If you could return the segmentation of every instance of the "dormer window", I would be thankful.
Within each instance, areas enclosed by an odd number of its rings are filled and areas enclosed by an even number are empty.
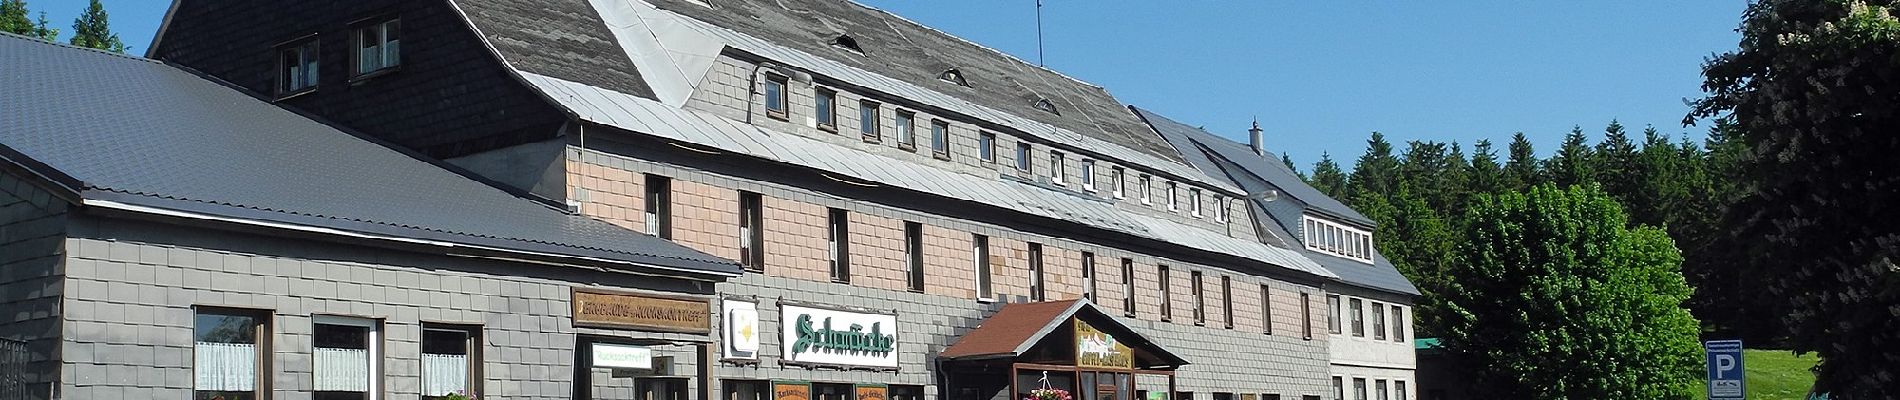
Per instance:
[[[1039,110],[1060,116],[1060,113],[1055,106],[1050,100],[1045,98],[1046,99],[1040,99],[1035,102],[1034,107]]]
[[[834,46],[862,54],[865,52],[863,50],[859,45],[857,41],[852,37],[848,35],[840,35],[832,40],[830,44]]]
[[[1372,264],[1372,236],[1370,232],[1325,219],[1306,216],[1303,222],[1302,229],[1306,247],[1310,250],[1351,259]]]
[[[400,63],[400,20],[392,18],[368,23],[362,23],[355,27],[355,61],[354,76],[366,75],[398,67]]]
[[[944,71],[939,75],[939,79],[960,86],[969,87],[969,85],[963,74],[957,69],[952,68]]]

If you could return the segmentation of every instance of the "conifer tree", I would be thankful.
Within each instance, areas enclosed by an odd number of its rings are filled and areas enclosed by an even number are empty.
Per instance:
[[[1326,195],[1335,199],[1348,200],[1348,180],[1347,176],[1337,163],[1333,161],[1328,153],[1322,153],[1321,159],[1313,165],[1311,177],[1311,185]]]
[[[1382,133],[1373,132],[1367,143],[1367,149],[1356,162],[1349,181],[1354,199],[1363,194],[1386,195],[1394,192],[1398,185],[1399,159],[1393,154],[1393,146],[1386,141]]]
[[[109,26],[108,16],[99,0],[91,0],[89,5],[80,16],[76,17],[73,25],[74,33],[69,43],[76,46],[106,50],[123,54],[127,49],[116,33],[112,32]]]
[[[1567,135],[1556,153],[1546,163],[1546,171],[1550,182],[1560,187],[1568,187],[1593,182],[1596,176],[1594,170],[1594,156],[1591,148],[1586,144],[1586,138],[1580,127],[1573,127],[1572,131]]]
[[[1508,157],[1504,167],[1503,182],[1506,189],[1512,191],[1523,191],[1543,181],[1540,161],[1536,156],[1533,146],[1522,132],[1518,132],[1513,135],[1512,141],[1508,146]]]

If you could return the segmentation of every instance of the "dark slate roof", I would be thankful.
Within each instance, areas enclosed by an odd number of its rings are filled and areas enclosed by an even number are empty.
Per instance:
[[[969,102],[1095,137],[1168,160],[1178,161],[1178,156],[1164,141],[1122,108],[1122,104],[1104,89],[885,12],[845,0],[716,0],[703,3],[695,0],[649,0],[657,7],[834,61],[964,99]],[[866,54],[861,54],[829,44],[841,34],[849,34]],[[948,69],[957,69],[969,84],[968,88],[937,79]],[[1048,98],[1060,112],[1059,116],[1036,109],[1033,105],[1041,98]]]
[[[9,96],[0,102],[0,156],[73,188],[86,202],[103,201],[241,220],[315,227],[377,237],[414,239],[603,264],[630,264],[691,274],[737,275],[737,264],[661,239],[561,211],[471,179],[440,166],[302,116],[187,71],[148,60],[42,42],[11,35],[0,35],[0,90]]]
[[[1279,160],[1253,153],[1250,146],[1225,139],[1204,130],[1181,123],[1144,109],[1130,107],[1182,152],[1182,157],[1208,174],[1233,179],[1235,184],[1251,192],[1263,189],[1262,183],[1278,189],[1281,193],[1323,213],[1372,226],[1372,221],[1336,200],[1309,186]],[[1370,264],[1305,249],[1299,238],[1288,230],[1287,226],[1299,226],[1298,215],[1282,215],[1268,211],[1264,202],[1254,201],[1255,215],[1271,218],[1288,218],[1292,221],[1256,221],[1256,225],[1271,237],[1269,243],[1301,251],[1310,259],[1338,276],[1343,283],[1373,289],[1413,295],[1419,294],[1418,289],[1375,249],[1374,263]]]
[[[656,96],[595,10],[586,0],[521,1],[517,0],[451,0],[489,45],[509,64],[520,70],[596,86],[651,99]]]
[[[1209,157],[1218,157],[1239,166],[1247,172],[1279,189],[1282,195],[1294,198],[1321,214],[1335,217],[1367,226],[1373,226],[1373,221],[1342,203],[1308,185],[1279,158],[1254,153],[1250,145],[1229,140],[1207,131],[1172,120],[1147,110],[1130,105],[1131,109],[1185,155],[1190,163],[1213,176],[1225,176],[1218,167],[1213,165]],[[1265,154],[1275,154],[1269,150]]]

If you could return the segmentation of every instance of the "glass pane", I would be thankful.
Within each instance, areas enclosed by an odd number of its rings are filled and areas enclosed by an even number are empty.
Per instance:
[[[313,367],[312,374],[314,399],[367,399],[371,384],[369,342],[369,327],[320,324],[314,324],[312,338],[314,348],[312,353]]]
[[[384,32],[385,38],[384,49],[383,66],[387,67],[400,65],[400,20],[392,20],[384,24]]]
[[[835,121],[833,117],[833,102],[835,95],[831,93],[822,92],[818,94],[815,103],[815,112],[819,124],[824,125],[834,125]]]
[[[424,396],[444,396],[449,394],[466,393],[471,363],[468,332],[456,330],[431,330],[423,331],[422,346],[422,385],[421,389]]]
[[[280,91],[285,92],[291,92],[301,88],[299,82],[302,78],[302,63],[300,55],[301,50],[294,48],[292,49],[286,49],[280,54],[281,60],[280,60],[283,70],[279,78],[281,83]]]
[[[860,114],[861,132],[866,135],[875,136],[877,132],[877,106],[866,103],[861,105]]]
[[[932,149],[941,152],[947,150],[947,139],[946,141],[948,125],[939,123],[932,126]]]
[[[896,121],[897,137],[900,143],[907,144],[914,144],[914,140],[912,136],[913,120],[913,116],[908,114],[898,113]]]
[[[201,313],[194,316],[194,380],[195,398],[206,399],[221,397],[225,399],[252,399],[255,395],[259,351],[256,345],[258,322],[255,318],[247,316]]]
[[[379,26],[372,26],[357,29],[358,57],[357,73],[363,73],[380,69],[382,52]]]
[[[299,88],[313,87],[317,85],[319,68],[318,63],[318,49],[317,45],[314,41],[303,46],[301,58],[303,65],[302,70],[304,77]]]
[[[785,107],[783,100],[783,83],[773,79],[768,79],[765,84],[765,93],[766,109],[774,111],[784,111]]]

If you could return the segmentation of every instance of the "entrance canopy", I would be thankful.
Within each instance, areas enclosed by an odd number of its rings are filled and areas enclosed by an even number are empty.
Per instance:
[[[1086,369],[1172,370],[1188,363],[1112,317],[1085,299],[1009,304],[940,353],[940,359],[952,362],[1008,362],[1050,365],[1069,365]]]

